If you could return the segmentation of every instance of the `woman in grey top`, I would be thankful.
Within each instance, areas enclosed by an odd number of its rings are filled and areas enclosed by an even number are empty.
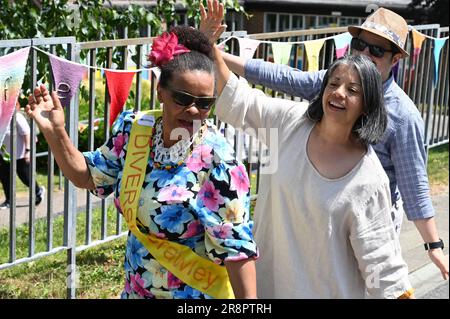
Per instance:
[[[365,56],[353,56],[338,60],[327,71],[319,96],[314,99],[306,111],[294,101],[271,98],[241,82],[229,70],[216,48],[217,77],[219,98],[216,105],[216,112],[220,119],[242,129],[276,128],[278,136],[274,138],[267,138],[259,134],[258,138],[272,149],[271,163],[279,163],[273,174],[262,176],[255,214],[255,239],[260,248],[260,259],[257,263],[258,298],[394,298],[413,297],[407,267],[401,255],[400,246],[390,216],[390,194],[388,178],[370,144],[380,140],[386,126],[387,118],[383,104],[381,77],[373,63]],[[272,153],[276,146],[278,153]]]

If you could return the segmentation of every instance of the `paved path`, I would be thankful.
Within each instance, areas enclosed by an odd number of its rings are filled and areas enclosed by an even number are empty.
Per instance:
[[[443,280],[439,270],[435,265],[431,263],[427,253],[424,249],[423,242],[414,224],[404,218],[400,238],[403,255],[408,265],[411,283],[416,290],[416,297],[422,299],[449,299],[449,282]],[[438,195],[432,196],[433,205],[436,211],[435,218],[439,233],[444,242],[445,247],[444,251],[448,259],[449,249],[449,189],[447,188],[444,192]]]
[[[16,206],[16,226],[28,222],[29,218],[28,193],[18,195]],[[64,191],[55,190],[52,194],[53,212],[53,216],[58,215],[63,213],[64,201]],[[36,207],[36,211],[35,214],[36,218],[43,218],[47,216],[47,201],[48,191],[47,191],[44,199],[40,205]],[[77,189],[77,204],[78,210],[85,210],[86,200],[86,190]],[[7,226],[9,225],[9,210],[0,210],[0,227]],[[93,205],[97,206],[101,204],[101,200],[95,196],[91,195]],[[0,198],[0,202],[3,202],[4,198]]]

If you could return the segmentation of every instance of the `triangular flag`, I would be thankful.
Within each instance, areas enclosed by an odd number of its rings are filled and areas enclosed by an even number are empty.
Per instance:
[[[240,57],[246,60],[253,58],[253,56],[256,50],[260,43],[260,41],[252,39],[246,38],[238,38],[240,53]]]
[[[292,47],[292,43],[278,42],[272,42],[272,50],[273,54],[274,62],[278,64],[283,64],[287,65],[289,62]]]
[[[412,29],[413,43],[414,50],[413,53],[413,64],[415,64],[419,55],[421,51],[422,44],[425,39],[426,38],[424,34],[421,33],[414,29]]]
[[[0,133],[0,145],[2,144],[13,114],[20,90],[22,86],[25,72],[25,70],[30,48],[28,47],[16,51],[10,54],[0,57]]]
[[[439,67],[440,61],[440,53],[442,48],[447,40],[447,38],[441,39],[435,38],[434,41],[434,53],[435,73],[435,80],[434,84],[437,85]]]
[[[326,40],[320,39],[318,40],[307,41],[304,43],[305,47],[308,64],[308,68],[307,71],[318,71],[319,69],[318,63],[319,61],[319,54],[322,47],[325,41]]]
[[[348,32],[346,32],[341,34],[334,36],[335,48],[336,54],[336,58],[339,58],[343,56],[347,53],[352,37],[352,35]]]
[[[129,92],[133,79],[135,72],[118,71],[105,70],[105,74],[107,79],[107,83],[110,100],[110,117],[109,126],[111,127],[119,113],[122,111],[129,94]]]
[[[60,99],[62,106],[66,107],[70,107],[70,102],[72,97],[78,89],[80,82],[83,77],[83,75],[87,73],[87,67],[83,66],[83,65],[66,60],[53,55],[49,55],[51,65],[53,73],[55,88],[57,94]]]
[[[153,73],[155,76],[157,80],[159,80],[161,72],[159,68],[157,67],[153,67],[149,69],[153,72]]]

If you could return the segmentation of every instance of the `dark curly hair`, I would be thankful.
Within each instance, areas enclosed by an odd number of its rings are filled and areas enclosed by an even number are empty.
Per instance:
[[[178,42],[190,50],[190,52],[181,54],[176,56],[166,64],[160,67],[161,71],[159,82],[160,86],[166,88],[171,81],[174,75],[188,71],[199,70],[204,71],[210,74],[214,74],[214,53],[213,46],[205,35],[197,29],[185,26],[176,26],[169,31],[176,34],[178,38]]]

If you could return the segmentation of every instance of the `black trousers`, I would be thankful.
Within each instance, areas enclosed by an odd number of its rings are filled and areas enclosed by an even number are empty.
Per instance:
[[[0,155],[0,180],[4,190],[6,201],[10,202],[10,178],[9,180],[10,163],[5,161]],[[20,159],[16,161],[16,168],[17,174],[20,179],[26,186],[30,187],[30,164],[24,159]],[[36,180],[35,188],[36,196],[39,196],[40,190],[38,184]]]

